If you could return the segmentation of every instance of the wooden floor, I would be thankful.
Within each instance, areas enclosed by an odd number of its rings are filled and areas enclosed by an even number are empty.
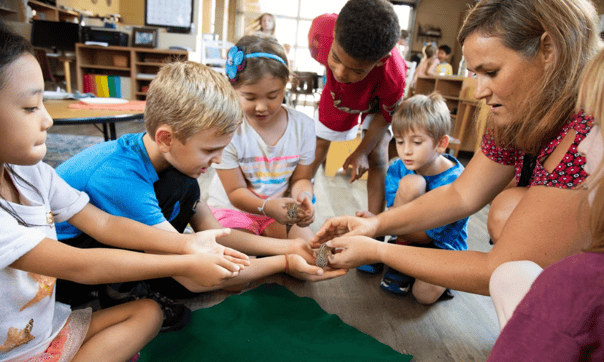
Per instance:
[[[418,303],[410,296],[401,297],[382,290],[379,286],[381,275],[368,275],[352,269],[346,276],[332,280],[316,283],[302,282],[285,275],[274,276],[264,282],[274,282],[284,285],[297,295],[312,298],[327,312],[338,315],[344,322],[388,345],[399,352],[414,355],[413,361],[485,361],[494,343],[499,331],[497,319],[490,298],[456,291],[454,299],[438,302],[431,306],[424,306]],[[321,168],[315,177],[315,191],[318,202],[315,222],[312,227],[316,231],[328,217],[353,213],[357,210],[366,208],[366,181],[360,180],[349,186],[346,175],[339,173],[334,177],[325,177]],[[487,207],[470,218],[468,246],[472,250],[486,251],[490,250],[486,228]],[[232,294],[222,291],[202,295],[186,302],[193,310],[215,305]],[[100,136],[99,131],[90,126],[55,126],[48,132]],[[118,135],[131,132],[139,132],[145,129],[140,121],[117,124]],[[209,183],[214,173],[212,169],[199,180],[203,198],[207,196]]]

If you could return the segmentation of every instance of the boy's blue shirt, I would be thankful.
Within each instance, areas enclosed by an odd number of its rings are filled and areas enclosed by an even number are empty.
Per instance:
[[[435,245],[441,249],[456,250],[467,250],[467,229],[468,217],[444,226],[426,231],[427,235],[433,240]],[[403,177],[409,174],[416,174],[414,171],[406,169],[403,162],[399,159],[389,166],[385,183],[385,192],[387,207],[392,207],[400,181]],[[438,187],[452,183],[464,171],[464,166],[454,157],[448,154],[441,154],[456,164],[447,170],[439,174],[430,176],[423,176],[427,183],[426,193]]]
[[[154,183],[158,181],[158,175],[151,162],[142,140],[144,133],[124,135],[117,140],[95,145],[79,153],[56,168],[57,173],[71,186],[78,190],[85,192],[89,195],[91,204],[110,214],[129,218],[148,225],[155,225],[166,221],[158,202],[154,188]],[[66,222],[56,224],[58,240],[63,240],[80,235],[81,231]]]

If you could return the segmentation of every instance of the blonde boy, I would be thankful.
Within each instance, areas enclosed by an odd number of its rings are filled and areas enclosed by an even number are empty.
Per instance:
[[[145,133],[124,135],[115,141],[102,143],[85,150],[58,167],[57,172],[73,187],[88,194],[92,204],[111,214],[122,216],[165,230],[182,233],[189,224],[196,231],[222,228],[213,216],[208,206],[200,197],[200,190],[197,178],[214,163],[220,163],[223,149],[228,145],[243,116],[237,95],[225,77],[196,62],[189,61],[169,64],[163,67],[150,85],[145,111]],[[219,234],[221,244],[255,255],[275,255],[271,257],[254,260],[248,273],[221,286],[241,284],[288,269],[298,278],[327,278],[331,276],[330,271],[319,277],[323,270],[305,263],[314,259],[309,244],[301,240],[288,241],[261,237],[237,231]],[[176,306],[167,298],[185,298],[209,290],[182,278],[164,278],[136,284],[116,286],[100,291],[102,307],[117,304],[132,298],[152,297],[163,305],[166,316],[163,330],[174,330],[185,326],[191,313],[183,306]],[[57,225],[57,233],[61,241],[78,246],[95,246],[99,244],[67,223]],[[79,292],[59,287],[59,297],[70,297]],[[111,297],[116,292],[122,293],[120,298]]]
[[[445,152],[449,142],[450,122],[450,112],[443,97],[435,92],[429,95],[416,95],[403,102],[394,113],[392,126],[398,155],[400,159],[396,161],[389,167],[386,180],[386,199],[387,207],[399,207],[438,187],[452,183],[461,173],[464,168],[458,160]],[[408,235],[397,235],[397,242],[419,246],[453,250],[467,250],[467,218],[442,227]],[[381,284],[382,288],[400,294],[406,294],[413,283],[413,279],[389,267],[383,278]],[[430,304],[436,301],[446,290],[445,288],[416,280],[413,289],[414,296],[423,303]]]

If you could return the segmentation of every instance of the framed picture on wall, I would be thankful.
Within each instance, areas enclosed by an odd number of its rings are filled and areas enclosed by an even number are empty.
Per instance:
[[[156,48],[157,46],[158,29],[154,28],[142,28],[135,27],[133,30],[133,47],[143,47]]]

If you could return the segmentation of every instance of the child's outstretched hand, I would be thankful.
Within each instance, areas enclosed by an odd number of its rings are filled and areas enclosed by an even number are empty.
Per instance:
[[[299,219],[297,225],[301,227],[306,227],[314,222],[315,215],[315,211],[314,206],[312,202],[312,198],[309,193],[305,192],[298,193],[297,200],[301,206],[304,211],[304,216]]]
[[[315,264],[315,258],[314,253],[311,247],[309,242],[300,238],[296,238],[298,239],[293,239],[289,242],[289,246],[287,252],[289,254],[296,254],[301,256],[310,264]]]
[[[228,260],[234,263],[241,265],[242,267],[250,265],[249,258],[248,256],[240,252],[217,243],[216,238],[229,235],[232,229],[224,228],[222,229],[212,229],[194,233],[192,236],[191,241],[185,246],[185,254],[190,254],[207,253],[225,257]]]
[[[319,281],[333,278],[344,275],[348,272],[348,269],[333,269],[329,268],[323,269],[317,266],[308,264],[302,256],[296,254],[286,255],[288,259],[289,269],[288,274],[298,279],[313,281]]]
[[[349,166],[352,167],[352,172],[351,177],[349,183],[352,183],[358,179],[360,179],[363,175],[369,168],[369,163],[367,154],[361,151],[355,150],[345,161],[343,165],[345,172]]]
[[[220,284],[225,281],[238,275],[243,268],[241,265],[231,262],[224,257],[213,254],[205,253],[200,254],[186,255],[191,258],[190,266],[183,268],[184,270],[183,276],[189,279],[195,283],[203,287],[213,287]]]
[[[267,216],[271,217],[281,224],[284,225],[293,223],[288,215],[287,204],[294,203],[299,205],[301,203],[292,198],[276,198],[274,199],[270,199],[265,203],[265,207],[264,211]]]

